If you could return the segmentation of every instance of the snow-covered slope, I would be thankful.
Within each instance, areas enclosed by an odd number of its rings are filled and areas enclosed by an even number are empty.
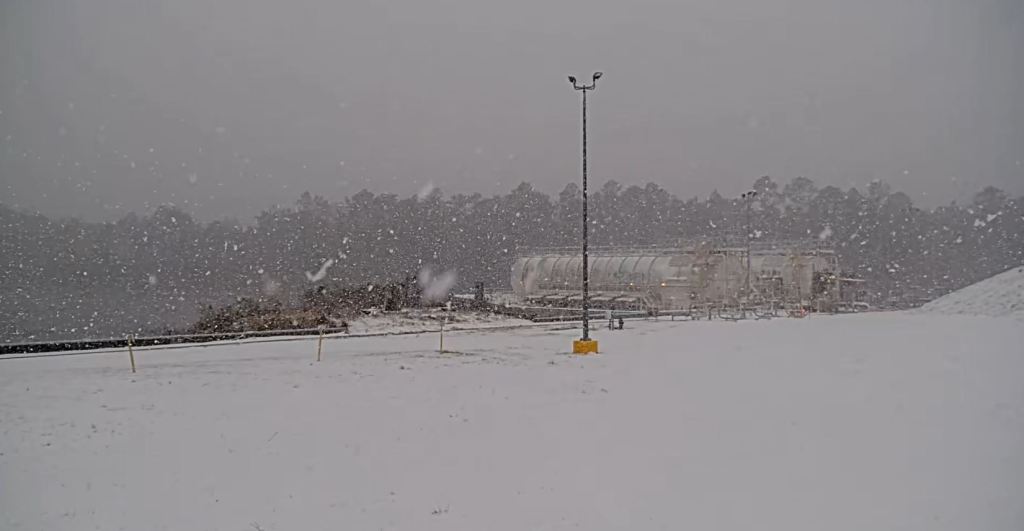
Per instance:
[[[950,315],[972,315],[996,317],[1007,316],[1007,317],[1024,318],[1024,266],[1019,266],[939,298],[921,307],[918,311],[924,313]]]
[[[1024,530],[1020,493],[1024,492],[1024,355],[1024,329],[1015,320],[886,313],[744,322],[628,322],[624,331],[595,330],[603,354],[585,357],[564,355],[579,331],[531,329],[452,332],[444,337],[449,354],[437,354],[438,334],[333,339],[323,342],[323,362],[315,363],[316,339],[136,352],[139,373],[131,374],[126,352],[0,361],[0,530],[142,530],[311,531],[348,529],[475,530],[650,529],[832,531],[895,530]]]

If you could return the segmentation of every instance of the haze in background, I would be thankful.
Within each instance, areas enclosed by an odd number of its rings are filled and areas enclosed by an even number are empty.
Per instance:
[[[305,190],[334,199],[365,189],[409,196],[431,185],[449,192],[503,193],[525,179],[549,194],[578,179],[579,107],[565,75],[606,71],[592,102],[593,175],[598,184],[612,178],[626,184],[652,181],[679,195],[737,195],[762,174],[783,181],[801,175],[844,188],[881,178],[925,206],[965,199],[987,184],[1024,194],[1024,4],[1018,0],[822,1],[539,1],[489,3],[473,0],[368,2],[272,1],[7,0],[0,7],[0,202],[49,214],[108,219],[170,201],[204,219],[252,216],[273,203],[291,203]]]

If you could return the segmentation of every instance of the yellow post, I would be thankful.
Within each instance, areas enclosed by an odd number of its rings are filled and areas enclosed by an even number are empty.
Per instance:
[[[136,367],[134,355],[133,350],[133,334],[129,334],[127,337],[127,344],[130,357],[131,367],[132,373],[136,373]]]
[[[598,342],[592,339],[586,340],[573,340],[573,354],[585,355],[587,354],[598,353]]]
[[[323,327],[320,327],[318,342],[317,353],[317,362],[321,362],[322,343],[323,341],[324,331]]]

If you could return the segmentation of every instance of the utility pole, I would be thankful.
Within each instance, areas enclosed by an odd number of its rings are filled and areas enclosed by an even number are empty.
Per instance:
[[[597,342],[590,339],[589,332],[589,269],[588,236],[587,165],[587,92],[596,90],[596,82],[604,73],[596,71],[592,76],[592,81],[590,85],[577,83],[577,79],[573,76],[567,77],[575,90],[582,92],[582,193],[583,207],[582,260],[582,338],[574,343],[574,353],[584,354],[597,352]]]
[[[749,302],[752,293],[751,276],[752,263],[751,260],[751,246],[753,234],[752,227],[752,203],[757,194],[755,190],[751,190],[741,194],[741,198],[746,202],[746,279],[745,295]]]

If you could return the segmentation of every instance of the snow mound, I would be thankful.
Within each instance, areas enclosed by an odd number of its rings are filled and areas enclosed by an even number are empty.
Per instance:
[[[953,315],[972,315],[998,317],[1012,317],[1024,319],[1024,266],[1019,266],[939,298],[921,307],[919,311],[923,313]]]

